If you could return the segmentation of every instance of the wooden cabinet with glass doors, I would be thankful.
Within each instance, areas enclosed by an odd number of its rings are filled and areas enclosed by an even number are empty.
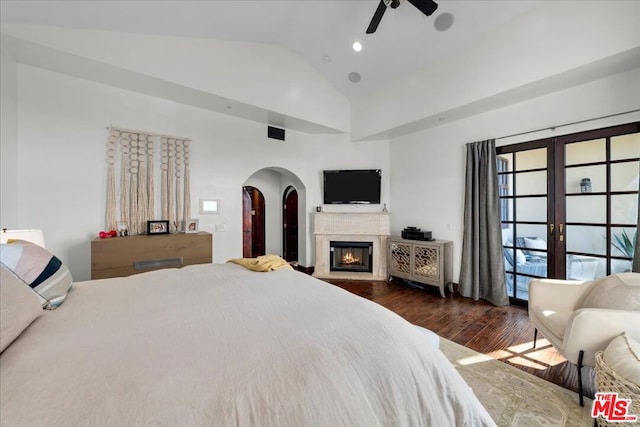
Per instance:
[[[453,243],[449,241],[438,240],[428,241],[408,240],[394,237],[388,239],[388,273],[390,277],[394,276],[414,282],[438,287],[442,297],[445,298],[445,285],[449,285],[449,290],[453,293],[452,284],[453,277],[452,266],[452,253]]]

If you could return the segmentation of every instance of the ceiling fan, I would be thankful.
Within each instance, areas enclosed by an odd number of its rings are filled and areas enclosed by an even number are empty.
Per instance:
[[[365,33],[370,34],[375,32],[385,12],[388,7],[395,9],[405,0],[381,0]],[[429,16],[434,13],[438,6],[433,0],[408,0],[409,2],[427,16]]]

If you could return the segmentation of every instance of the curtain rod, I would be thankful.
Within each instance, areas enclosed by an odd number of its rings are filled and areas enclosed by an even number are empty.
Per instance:
[[[589,122],[597,120],[609,118],[632,113],[640,112],[640,109],[635,109],[627,111],[608,115],[594,118],[581,120],[562,124],[553,126],[546,127],[528,131],[512,134],[495,138],[495,140],[505,139],[509,138],[538,132],[546,130],[555,130],[558,128]]]
[[[179,140],[183,140],[192,141],[191,138],[179,137],[168,135],[159,134],[151,132],[142,131],[126,129],[114,126],[109,126],[105,128],[110,131],[115,130],[121,132],[137,134],[141,134],[149,136],[154,136],[162,138],[169,138]]]

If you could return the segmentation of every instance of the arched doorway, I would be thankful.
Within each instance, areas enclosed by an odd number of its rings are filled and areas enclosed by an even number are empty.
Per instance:
[[[296,189],[292,186],[288,186],[285,190],[283,196],[283,210],[282,214],[283,224],[283,253],[286,261],[298,261],[298,194]]]
[[[243,257],[252,258],[265,254],[265,198],[260,190],[251,186],[243,186]]]
[[[281,167],[272,166],[257,170],[247,177],[241,186],[243,197],[247,199],[247,205],[251,204],[251,194],[245,195],[244,187],[252,187],[260,190],[264,198],[264,253],[276,254],[284,258],[296,260],[302,266],[310,265],[310,245],[308,225],[308,218],[306,206],[306,186],[293,172]],[[290,186],[297,192],[297,258],[292,254],[286,255],[284,239],[283,226],[285,219],[283,215],[283,202]],[[244,240],[252,241],[251,225],[247,224],[242,230],[248,230],[248,233],[242,233],[243,247],[248,247]]]

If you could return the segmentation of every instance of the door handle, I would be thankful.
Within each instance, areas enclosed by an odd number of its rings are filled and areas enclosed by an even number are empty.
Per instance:
[[[550,235],[553,236],[554,232],[555,226],[554,224],[549,224],[550,231]]]
[[[561,242],[564,241],[564,226],[563,224],[559,224],[559,231],[560,235],[559,237]]]

